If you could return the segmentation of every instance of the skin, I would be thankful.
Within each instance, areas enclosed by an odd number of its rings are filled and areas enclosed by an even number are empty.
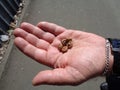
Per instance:
[[[102,75],[103,72],[105,67],[105,40],[103,37],[90,33],[80,31],[76,30],[67,29],[58,25],[51,23],[47,22],[43,22],[37,23],[39,24],[35,26],[31,24],[25,22],[23,23],[22,23],[20,27],[15,29],[14,32],[14,34],[16,37],[14,41],[15,45],[25,54],[30,57],[34,60],[38,62],[53,68],[54,69],[50,70],[41,71],[34,77],[33,82],[32,80],[33,85],[39,85],[43,84],[56,85],[78,85],[84,82],[93,77],[97,76]],[[71,49],[70,49],[65,53],[63,53],[58,50],[59,44],[62,42],[60,41],[66,38],[72,38],[73,45]],[[113,61],[113,57],[111,53],[110,58],[110,70],[112,69]]]

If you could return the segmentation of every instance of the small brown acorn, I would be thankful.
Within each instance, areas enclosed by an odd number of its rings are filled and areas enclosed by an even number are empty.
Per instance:
[[[71,49],[73,45],[72,40],[73,39],[70,39],[66,38],[68,39],[63,39],[59,45],[58,48],[60,51],[64,53],[68,51],[68,49]]]
[[[68,49],[71,49],[73,45],[72,41],[71,41],[67,43]]]
[[[63,47],[64,46],[60,43],[58,47],[59,50],[61,51]]]
[[[63,46],[61,50],[63,53],[67,52],[68,50],[68,46]]]

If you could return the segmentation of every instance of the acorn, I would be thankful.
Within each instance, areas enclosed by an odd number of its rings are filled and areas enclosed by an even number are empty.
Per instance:
[[[68,46],[63,46],[61,50],[63,53],[67,52],[68,50]]]
[[[59,50],[62,51],[63,45],[60,43],[58,47]]]
[[[72,41],[70,41],[67,43],[68,49],[71,49],[73,45]]]
[[[63,39],[59,45],[58,47],[59,51],[63,52],[64,53],[68,51],[68,49],[71,49],[73,45],[72,40],[73,39],[70,39],[66,38],[68,39]]]

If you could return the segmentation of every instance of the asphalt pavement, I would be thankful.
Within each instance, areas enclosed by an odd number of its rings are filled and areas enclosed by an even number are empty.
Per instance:
[[[23,14],[24,16],[22,20],[23,22],[27,22],[31,23],[35,25],[40,21],[47,21],[52,22],[58,24],[67,28],[75,29],[94,33],[102,36],[106,38],[108,37],[115,38],[119,38],[120,34],[120,4],[119,6],[120,0],[32,0],[28,3],[25,5],[30,5],[27,8],[25,13]],[[104,77],[97,77],[86,82],[78,86],[56,86],[44,85],[36,87],[32,86],[32,82],[31,84],[32,79],[39,71],[47,69],[51,69],[34,61],[28,57],[24,55],[14,46],[13,45],[11,52],[8,57],[7,64],[5,68],[5,70],[0,81],[0,90],[100,90],[99,85],[104,81]]]

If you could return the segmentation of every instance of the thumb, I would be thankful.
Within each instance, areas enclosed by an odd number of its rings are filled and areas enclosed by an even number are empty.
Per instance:
[[[38,85],[46,84],[51,85],[78,85],[79,84],[74,76],[73,74],[72,76],[73,72],[71,72],[72,70],[62,68],[58,68],[60,69],[48,70],[42,71],[37,74],[34,78],[32,82],[33,84],[33,85],[37,86]]]

